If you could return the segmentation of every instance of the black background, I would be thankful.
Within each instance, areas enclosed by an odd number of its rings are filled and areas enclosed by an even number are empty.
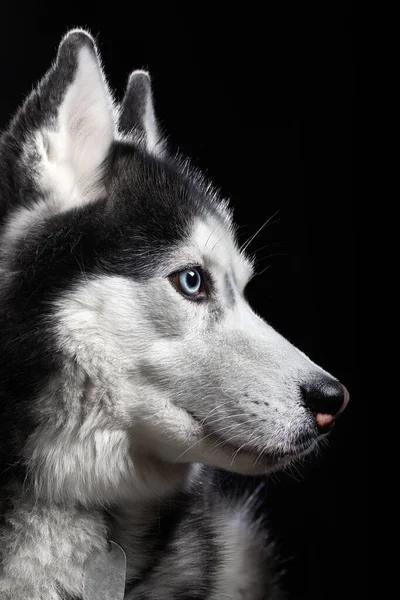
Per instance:
[[[284,475],[267,482],[265,503],[287,567],[286,585],[293,599],[356,598],[365,595],[366,507],[365,479],[366,405],[360,411],[355,356],[355,225],[352,212],[351,149],[351,114],[354,89],[349,2],[340,10],[322,2],[305,9],[302,3],[200,3],[167,3],[140,5],[132,2],[73,9],[66,5],[3,3],[0,9],[1,128],[5,126],[17,106],[53,60],[60,37],[70,26],[87,26],[98,39],[108,79],[121,98],[127,77],[133,68],[148,68],[152,74],[157,113],[171,145],[189,156],[233,202],[242,241],[255,232],[266,219],[273,216],[271,223],[256,238],[249,249],[258,253],[260,271],[268,267],[250,286],[249,296],[255,309],[316,362],[335,375],[350,389],[352,402],[331,436],[330,445],[319,459],[292,476]]]

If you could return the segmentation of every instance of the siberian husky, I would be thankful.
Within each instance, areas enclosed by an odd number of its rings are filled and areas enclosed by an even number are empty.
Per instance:
[[[213,484],[213,468],[249,475],[268,474],[316,448],[347,404],[348,391],[332,376],[311,361],[253,312],[243,295],[253,272],[252,262],[237,243],[229,206],[188,162],[170,152],[156,123],[149,73],[133,70],[122,102],[118,105],[109,91],[93,38],[83,30],[72,30],[62,39],[54,65],[26,100],[0,139],[0,437],[1,465],[0,500],[0,596],[2,600],[91,600],[98,599],[173,600],[274,599],[281,598],[267,535],[256,518],[251,496],[231,503]]]

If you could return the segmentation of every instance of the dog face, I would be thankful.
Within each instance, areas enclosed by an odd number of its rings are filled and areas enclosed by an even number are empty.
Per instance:
[[[301,353],[252,311],[243,293],[254,271],[251,262],[237,245],[230,209],[197,174],[168,154],[156,125],[149,76],[140,70],[131,75],[122,105],[117,109],[108,91],[92,39],[85,32],[73,31],[62,42],[55,65],[26,102],[2,140],[0,163],[4,182],[1,221],[1,262],[5,283],[2,300],[14,325],[12,333],[3,333],[3,343],[11,349],[8,367],[18,378],[24,371],[24,383],[10,382],[8,392],[17,405],[23,397],[31,423],[24,428],[34,431],[24,438],[24,454],[29,463],[58,473],[82,470],[97,457],[109,465],[113,455],[115,472],[133,470],[135,456],[148,454],[168,463],[199,462],[247,474],[266,472],[313,448],[346,404],[349,395],[337,381]]]

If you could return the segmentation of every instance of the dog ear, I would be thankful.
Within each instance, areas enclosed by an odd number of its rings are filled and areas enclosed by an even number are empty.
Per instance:
[[[55,63],[28,98],[11,125],[10,132],[16,143],[22,148],[21,160],[23,167],[29,167],[34,176],[35,184],[50,197],[55,208],[63,210],[83,203],[98,195],[102,177],[102,168],[114,138],[116,124],[114,105],[105,80],[94,41],[86,31],[73,30],[66,35],[60,45]]]
[[[154,110],[151,82],[150,76],[148,72],[141,70],[135,70],[130,75],[124,97],[120,107],[119,128],[122,133],[133,136],[138,142],[143,144],[148,151],[158,155],[163,153],[164,149],[164,143],[159,132]]]

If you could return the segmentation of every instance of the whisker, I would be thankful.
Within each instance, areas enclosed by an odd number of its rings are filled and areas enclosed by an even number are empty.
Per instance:
[[[255,467],[257,463],[264,453],[265,451],[265,449],[263,448],[258,455],[254,463],[253,462],[253,467]]]
[[[233,454],[231,458],[231,464],[233,464],[233,462],[237,455],[242,449],[243,448],[250,443],[254,442],[255,441],[256,442],[263,437],[263,434],[261,434],[254,440],[251,435],[250,438],[250,439],[240,446]]]
[[[212,231],[208,237],[206,243],[205,242],[205,247],[207,247],[208,243],[210,240],[210,239],[215,232],[222,224],[223,223],[218,223],[214,229]]]
[[[257,263],[259,263],[268,259],[269,258],[277,256],[287,256],[290,254],[287,252],[278,252],[280,253],[275,253],[269,254],[265,256],[261,257],[257,259]]]
[[[247,417],[249,416],[248,413],[233,413],[235,414],[221,416],[216,419],[206,423],[206,425],[211,425],[216,423],[222,420],[222,421],[225,419],[239,417]]]
[[[228,229],[214,245],[212,248],[212,250],[214,250],[216,246],[220,243],[225,236],[228,235],[229,231]]]
[[[254,277],[260,276],[261,275],[267,270],[272,267],[270,266],[272,265],[267,265],[266,267],[259,272],[256,272],[254,275]]]
[[[205,424],[204,423],[214,411],[219,410],[217,409],[224,405],[229,401],[225,400],[225,401],[221,403],[209,411],[209,412],[200,423],[203,424]]]
[[[274,246],[284,243],[284,241],[276,241],[265,245],[260,248],[259,248],[252,253],[251,258],[257,261],[257,254],[261,252],[261,251]]]
[[[216,435],[212,432],[210,433],[198,440],[193,444],[185,450],[176,458],[174,462],[176,462],[183,456],[193,448],[209,437],[213,435]]]
[[[211,436],[214,436],[219,435],[214,432],[210,432],[210,433],[198,440],[183,452],[175,459],[175,463],[178,460],[194,447],[203,441]],[[219,431],[224,431],[234,426],[227,426],[226,428],[223,428]],[[237,426],[241,425],[243,423],[240,423],[235,426]],[[246,423],[245,421],[243,424]]]
[[[253,418],[246,421],[238,423],[234,425],[229,426],[225,428],[220,429],[216,436],[218,436],[218,433],[223,431],[236,429],[239,426],[254,422]],[[241,434],[240,433],[233,436],[226,440],[223,440],[212,447],[210,450],[211,451],[230,443],[236,436]]]
[[[248,247],[256,237],[268,224],[272,224],[271,222],[274,217],[280,212],[279,208],[272,216],[268,218],[258,230],[240,247],[240,253],[244,253]]]

